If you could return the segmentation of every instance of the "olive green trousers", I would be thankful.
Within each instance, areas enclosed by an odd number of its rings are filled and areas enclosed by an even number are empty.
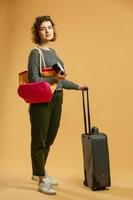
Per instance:
[[[63,96],[63,92],[54,92],[54,94],[51,103],[47,103],[31,104],[29,108],[30,121],[31,125],[31,155],[32,165],[33,175],[40,176],[45,176],[45,166],[50,147],[53,143],[57,134],[57,133],[60,123],[62,108]]]

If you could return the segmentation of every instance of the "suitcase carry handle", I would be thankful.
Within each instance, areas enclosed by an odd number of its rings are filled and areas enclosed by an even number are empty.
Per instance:
[[[91,134],[91,126],[90,115],[89,100],[89,94],[88,89],[86,90],[82,90],[82,97],[83,107],[84,121],[85,134]],[[86,104],[87,104],[85,108],[85,92],[86,94]],[[87,110],[87,116],[86,113],[86,108]],[[88,123],[88,128],[87,126]],[[87,119],[88,117],[88,121]]]

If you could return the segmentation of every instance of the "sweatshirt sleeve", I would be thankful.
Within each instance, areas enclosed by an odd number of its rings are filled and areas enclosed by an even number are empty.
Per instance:
[[[29,56],[28,61],[28,77],[30,82],[47,82],[51,84],[53,84],[57,82],[55,78],[56,77],[41,77],[40,72],[40,56],[38,50],[34,49],[35,50],[32,50]]]
[[[71,81],[67,80],[63,80],[59,81],[57,85],[57,89],[61,88],[66,89],[79,90],[79,85]]]

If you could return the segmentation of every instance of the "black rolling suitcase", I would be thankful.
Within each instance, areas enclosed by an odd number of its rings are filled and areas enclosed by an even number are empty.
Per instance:
[[[89,103],[89,99],[88,90],[84,91],[82,91],[83,107],[84,118],[85,132],[81,137],[82,139],[83,154],[84,166],[84,185],[90,187],[93,191],[105,189],[111,185],[110,174],[109,154],[108,147],[107,138],[106,134],[102,133],[100,133],[97,127],[92,127],[91,129],[90,116]],[[86,102],[85,99],[85,92],[86,94]],[[86,106],[87,108],[87,114],[86,111]]]

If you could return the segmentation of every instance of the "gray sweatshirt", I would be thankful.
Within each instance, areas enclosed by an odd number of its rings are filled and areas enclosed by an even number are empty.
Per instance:
[[[57,84],[57,89],[63,89],[61,88],[68,89],[73,89],[78,90],[79,87],[80,86],[70,81],[66,80],[62,80],[57,83],[56,78],[54,76],[52,77],[41,77],[40,72],[39,66],[40,64],[40,60],[39,51],[37,49],[33,49],[30,53],[28,60],[28,73],[29,81],[32,82],[40,82],[44,81],[49,83],[51,84],[58,83]],[[43,54],[45,61],[46,67],[50,67],[56,63],[59,62],[62,66],[64,69],[64,64],[60,58],[57,55],[54,49],[51,49],[51,48],[47,50],[48,49],[42,49],[41,47],[41,50]]]

